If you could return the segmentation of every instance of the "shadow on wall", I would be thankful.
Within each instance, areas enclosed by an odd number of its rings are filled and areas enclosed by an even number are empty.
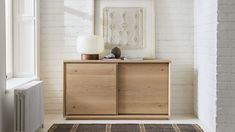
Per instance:
[[[76,10],[65,6],[64,9],[64,11],[68,13],[78,17],[82,17],[84,19],[91,21],[93,21],[93,16],[92,16],[87,13]]]
[[[197,69],[194,69],[194,113],[198,118],[198,73]]]

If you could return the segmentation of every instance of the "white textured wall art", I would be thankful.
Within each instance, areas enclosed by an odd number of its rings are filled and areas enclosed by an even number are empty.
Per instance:
[[[143,8],[137,7],[105,7],[103,11],[103,34],[106,48],[112,48],[116,46],[126,49],[140,49],[144,48],[143,37],[143,27],[144,29],[143,20]]]

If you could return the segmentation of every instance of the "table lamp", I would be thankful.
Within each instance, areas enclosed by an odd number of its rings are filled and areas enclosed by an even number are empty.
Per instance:
[[[104,49],[104,41],[102,37],[94,35],[90,35],[92,36],[79,36],[77,39],[77,50],[80,54],[81,52],[81,60],[99,60],[99,55]]]

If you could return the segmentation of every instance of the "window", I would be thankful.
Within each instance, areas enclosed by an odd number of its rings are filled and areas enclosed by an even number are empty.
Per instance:
[[[38,54],[37,56],[38,46],[38,36],[37,29],[38,21],[37,17],[38,11],[37,12],[38,8],[37,0],[6,0],[6,56],[6,64],[7,78],[26,78],[37,77],[37,64],[38,58],[37,60]]]
[[[12,78],[13,74],[13,66],[12,68],[13,57],[12,59],[13,55],[12,40],[12,1],[10,0],[6,0],[5,3],[6,12],[5,10],[6,16],[5,14],[6,18],[6,69],[7,79]]]

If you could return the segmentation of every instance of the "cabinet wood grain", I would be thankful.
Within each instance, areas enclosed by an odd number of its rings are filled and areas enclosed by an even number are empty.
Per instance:
[[[165,60],[131,61],[82,61],[66,60],[64,63],[64,117],[67,119],[165,119],[170,117],[170,61]]]
[[[116,65],[114,64],[69,64],[67,65],[66,66],[66,97],[66,114],[115,114],[117,113],[116,100]]]
[[[119,75],[118,79],[119,89],[119,114],[167,114],[168,112],[168,65],[166,64],[120,64],[119,67]]]

